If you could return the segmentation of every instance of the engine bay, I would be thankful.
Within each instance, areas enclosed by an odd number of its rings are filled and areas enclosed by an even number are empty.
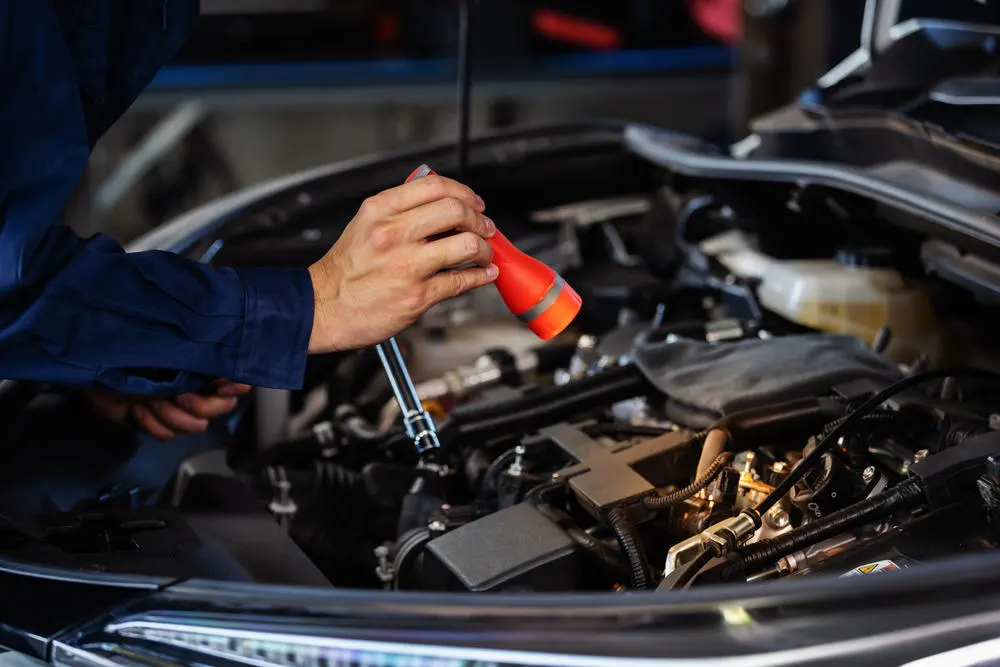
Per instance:
[[[666,590],[726,582],[775,582],[820,573],[859,577],[911,568],[945,557],[995,547],[1000,491],[1000,420],[994,407],[1000,385],[986,368],[992,355],[989,309],[965,290],[928,273],[921,259],[936,239],[889,225],[861,197],[760,187],[750,199],[736,188],[668,179],[641,193],[635,168],[626,179],[605,181],[606,197],[559,201],[556,187],[534,193],[544,205],[494,214],[518,246],[555,267],[581,294],[585,308],[571,330],[544,345],[510,316],[491,286],[439,306],[398,338],[424,407],[437,421],[443,456],[434,466],[420,465],[373,348],[312,358],[302,392],[257,390],[222,445],[188,455],[162,489],[121,488],[22,521],[3,543],[6,556],[79,568],[416,591],[527,592]],[[234,266],[259,263],[261,244],[279,247],[271,262],[321,250],[328,234],[306,219],[280,231],[287,248],[260,227],[237,228],[213,261]]]
[[[437,306],[397,339],[423,407],[436,421],[441,450],[431,466],[419,457],[374,348],[310,357],[301,391],[255,390],[232,421],[216,424],[205,438],[170,445],[137,442],[133,432],[98,424],[69,397],[43,387],[18,386],[22,401],[5,388],[6,464],[0,472],[0,553],[6,558],[85,571],[404,591],[506,592],[665,591],[727,583],[773,583],[820,575],[851,577],[890,573],[997,547],[1000,507],[1000,382],[995,315],[1000,302],[1000,243],[996,239],[996,147],[955,108],[947,126],[899,114],[925,90],[995,62],[994,39],[976,28],[943,25],[901,33],[895,52],[937,65],[933,75],[889,86],[902,61],[888,53],[864,75],[832,80],[814,99],[764,118],[732,158],[697,140],[645,127],[599,123],[522,131],[473,143],[468,183],[487,201],[489,215],[518,248],[553,267],[582,297],[583,309],[569,330],[544,344],[512,317],[492,286]],[[291,178],[223,215],[188,244],[170,244],[159,230],[148,243],[225,267],[308,266],[330,247],[365,196],[396,184],[420,162],[450,167],[451,147],[445,146]],[[971,58],[945,58],[938,50],[952,48]]]

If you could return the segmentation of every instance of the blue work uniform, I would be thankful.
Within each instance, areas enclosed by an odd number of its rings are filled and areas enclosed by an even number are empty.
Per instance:
[[[199,0],[0,0],[0,378],[41,381],[72,386],[102,386],[122,392],[168,394],[195,390],[214,377],[278,389],[301,387],[314,309],[312,284],[306,269],[233,269],[212,267],[166,252],[125,253],[119,244],[104,234],[82,240],[60,221],[63,209],[82,174],[95,141],[122,115],[186,39],[199,15]]]

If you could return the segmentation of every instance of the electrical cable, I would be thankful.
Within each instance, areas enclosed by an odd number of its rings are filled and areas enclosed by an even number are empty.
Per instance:
[[[891,385],[868,399],[852,412],[838,425],[823,436],[812,451],[806,456],[801,461],[782,482],[748,513],[762,516],[793,488],[796,483],[819,461],[826,452],[830,451],[839,438],[890,398],[908,389],[927,382],[949,377],[961,377],[984,380],[1000,384],[1000,374],[983,369],[965,368],[946,368],[927,371],[905,378]]]
[[[649,581],[648,564],[640,540],[628,518],[626,510],[621,507],[616,507],[609,511],[607,517],[608,523],[619,544],[620,550],[628,561],[630,573],[630,585],[635,590],[645,590],[649,588]]]
[[[642,499],[643,505],[649,509],[663,509],[688,499],[709,485],[733,459],[734,455],[730,452],[723,452],[717,456],[701,478],[696,480],[688,486],[669,494],[661,496],[647,496]]]
[[[742,547],[738,552],[743,572],[750,572],[824,539],[843,533],[891,514],[897,510],[914,507],[924,500],[923,486],[915,480],[909,480],[883,492],[811,522],[780,536]]]

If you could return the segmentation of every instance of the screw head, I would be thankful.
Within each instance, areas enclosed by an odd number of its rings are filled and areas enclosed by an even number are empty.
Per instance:
[[[876,474],[876,470],[874,466],[867,466],[863,472],[862,477],[865,482],[869,482],[873,480]]]
[[[777,530],[781,530],[789,526],[790,522],[790,517],[787,511],[780,507],[776,507],[766,513],[765,517],[764,517],[770,527]]]
[[[930,454],[929,450],[925,449],[921,449],[914,453],[914,462],[922,461],[927,458]]]
[[[389,551],[387,547],[383,545],[384,546],[379,546],[375,548],[374,553],[375,557],[380,560],[388,557]]]
[[[445,532],[446,528],[445,524],[439,520],[433,520],[428,525],[429,530],[433,532]]]

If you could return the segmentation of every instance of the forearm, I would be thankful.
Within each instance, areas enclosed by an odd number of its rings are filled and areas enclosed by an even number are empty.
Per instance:
[[[262,386],[293,389],[301,384],[313,316],[312,285],[305,269],[257,269],[241,271],[210,267],[164,252],[125,254],[110,238],[100,236],[84,242],[64,227],[52,227],[16,276],[3,272],[4,295],[0,300],[0,377],[79,385],[98,385],[131,393],[175,393],[192,390],[216,377]]]

